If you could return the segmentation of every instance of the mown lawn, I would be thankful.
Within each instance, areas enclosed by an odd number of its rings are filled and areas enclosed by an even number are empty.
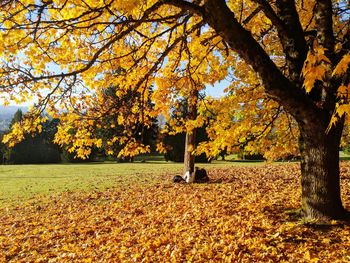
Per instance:
[[[13,204],[17,204],[32,198],[37,198],[37,195],[43,195],[54,194],[66,191],[82,191],[100,190],[121,185],[148,183],[153,183],[158,180],[159,174],[170,173],[174,173],[182,167],[177,164],[171,164],[161,163],[156,165],[153,163],[137,163],[133,164],[127,163],[93,163],[89,164],[63,164],[41,165],[12,165],[0,166],[0,205]]]
[[[66,191],[82,191],[101,190],[112,187],[125,186],[131,184],[147,184],[162,183],[165,175],[169,175],[166,180],[170,181],[171,175],[182,174],[183,164],[177,163],[167,162],[159,160],[153,161],[152,159],[145,162],[136,161],[135,163],[99,163],[77,164],[26,165],[0,165],[0,206],[15,205],[31,199],[37,199],[38,195],[44,196],[51,194],[60,193]],[[198,164],[199,167],[221,167],[259,165],[264,164],[261,162],[229,162],[215,161],[210,164]]]
[[[182,165],[169,163],[145,163],[130,164],[88,164],[31,166],[2,166],[0,172],[2,181],[9,177],[15,177],[2,186],[9,194],[1,192],[4,204],[0,210],[0,262],[217,262],[350,262],[350,225],[335,221],[332,226],[317,226],[305,224],[298,215],[297,210],[300,205],[300,175],[298,163],[273,164],[263,163],[244,165],[232,162],[201,165],[208,169],[211,182],[204,184],[171,184],[172,175],[182,172]],[[341,168],[343,203],[350,210],[350,162],[345,162]]]

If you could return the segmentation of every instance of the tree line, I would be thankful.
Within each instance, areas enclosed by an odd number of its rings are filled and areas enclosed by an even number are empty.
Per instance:
[[[133,158],[127,158],[123,157],[117,158],[115,156],[108,156],[106,148],[100,148],[94,147],[91,152],[88,158],[84,159],[77,157],[73,152],[69,152],[67,148],[62,147],[54,143],[54,139],[60,119],[50,119],[43,124],[41,133],[26,134],[24,139],[12,147],[2,143],[0,145],[0,156],[2,164],[24,164],[74,162],[87,162],[111,160],[122,162],[126,162],[133,161]],[[157,119],[155,119],[151,128],[143,129],[142,133],[138,133],[138,140],[142,141],[145,145],[149,145],[151,149],[151,154],[158,154],[156,144],[161,140],[167,146],[167,150],[164,154],[165,161],[184,162],[185,142],[186,135],[184,132],[172,135],[160,135]],[[8,128],[9,131],[14,123],[20,123],[23,117],[22,111],[19,108],[14,115]],[[198,129],[196,144],[208,139],[204,127]],[[204,153],[196,157],[196,162],[209,162],[208,158]],[[116,136],[116,130],[100,130],[108,136],[108,131]],[[116,153],[121,150],[121,146],[115,146]],[[8,131],[4,131],[0,136],[1,139]]]

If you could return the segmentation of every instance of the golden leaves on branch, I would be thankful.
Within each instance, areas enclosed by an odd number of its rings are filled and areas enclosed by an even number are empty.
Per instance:
[[[350,54],[346,54],[339,62],[336,66],[334,70],[333,71],[332,75],[336,76],[340,76],[346,73],[347,70],[349,66],[350,62]]]
[[[322,48],[323,47],[318,47],[308,53],[307,58],[304,64],[303,71],[302,69],[302,74],[304,77],[304,81],[303,85],[307,93],[312,92],[310,91],[314,88],[316,80],[322,81],[326,78],[326,74],[330,72],[329,64],[331,64],[330,60],[329,60],[325,54],[326,49]]]
[[[2,142],[6,144],[10,147],[12,147],[16,144],[20,142],[24,139],[26,135],[35,134],[40,134],[42,131],[42,124],[46,122],[49,119],[45,116],[39,116],[36,114],[31,115],[29,114],[25,114],[20,122],[17,122],[13,124],[9,133],[5,134],[4,134]]]
[[[0,66],[0,86],[17,86],[22,90],[30,90],[32,94],[23,95],[19,101],[33,97],[42,102],[46,99],[48,112],[52,117],[59,117],[59,112],[70,112],[62,120],[56,142],[69,145],[70,151],[79,151],[80,156],[87,156],[91,147],[111,146],[107,151],[113,153],[112,145],[126,142],[134,125],[141,122],[148,123],[150,119],[161,113],[169,117],[172,106],[181,98],[187,97],[194,91],[201,91],[208,85],[213,85],[227,78],[232,84],[227,90],[233,96],[220,104],[214,101],[217,124],[203,111],[195,121],[180,120],[176,123],[172,123],[174,132],[194,129],[207,122],[213,125],[207,129],[213,142],[202,148],[209,152],[209,145],[215,145],[215,154],[222,148],[231,148],[232,152],[236,150],[231,139],[245,144],[250,153],[267,148],[271,158],[274,152],[295,152],[295,138],[297,134],[293,120],[283,112],[279,113],[278,106],[266,98],[255,74],[227,45],[214,30],[201,24],[201,18],[166,4],[145,15],[145,10],[161,2],[155,0],[143,1],[138,0],[100,1],[57,0],[39,3],[33,0],[20,1],[25,7],[16,2],[9,4],[0,14],[3,29],[0,33],[0,54],[4,59]],[[281,68],[285,65],[285,57],[276,32],[273,28],[271,22],[261,10],[256,11],[258,6],[256,1],[232,1],[226,3],[236,16],[261,44],[272,60]],[[131,90],[150,98],[156,104],[154,109],[144,110],[142,100],[130,106],[132,118],[128,118],[124,104],[109,125],[95,121],[108,111],[110,104],[104,100],[102,91],[110,86],[117,87],[116,96],[121,98]],[[308,54],[303,70],[304,86],[307,93],[311,92],[317,81],[321,82],[331,76],[332,70],[324,49],[317,47]],[[303,28],[314,29],[313,9],[316,1],[299,1],[296,5]],[[96,129],[114,128],[125,125],[127,131],[120,136],[104,140],[93,134]],[[348,68],[350,57],[347,53],[333,71],[333,76],[342,76]],[[259,144],[250,141],[252,136],[261,133],[265,136],[264,142]],[[61,79],[61,74],[75,74],[74,81]],[[344,84],[337,90],[342,99],[348,86]],[[337,38],[341,38],[340,30],[342,23],[337,17]],[[340,106],[338,112],[340,116],[349,110],[347,106]],[[283,117],[273,125],[269,124],[276,114]],[[127,149],[141,149],[131,141]],[[37,21],[41,4],[43,8],[42,19]],[[150,85],[155,85],[153,94],[147,94]],[[15,96],[17,90],[9,88],[8,94]],[[76,126],[79,137],[70,134]],[[136,116],[139,111],[145,111],[142,117]],[[242,21],[254,13],[246,24]],[[51,97],[44,97],[50,91],[54,92]],[[50,79],[40,79],[53,75],[57,77]],[[281,137],[282,141],[275,142],[277,137]],[[36,80],[31,83],[30,76]],[[140,18],[146,19],[140,24]],[[84,113],[87,120],[82,120]],[[254,126],[247,121],[254,121]],[[263,126],[270,126],[265,131]]]
[[[350,114],[350,103],[349,105],[350,92],[349,87],[350,89],[350,83],[344,84],[344,82],[338,87],[337,91],[337,95],[338,101],[336,105],[336,107],[329,124],[327,131],[329,131],[339,120],[341,118],[346,114]],[[334,69],[332,73],[332,76],[337,77],[341,79],[345,73],[349,70],[348,69],[350,62],[350,54],[345,54],[339,62]]]
[[[207,126],[206,130],[210,141],[201,143],[196,151],[198,153],[204,153],[214,158],[224,150],[228,153],[237,153],[243,151],[246,153],[253,154],[259,153],[264,155],[266,159],[274,160],[294,155],[298,155],[298,147],[297,138],[299,133],[298,128],[293,118],[286,113],[277,103],[267,97],[264,93],[263,88],[259,83],[255,74],[243,63],[238,63],[240,67],[235,73],[237,80],[241,84],[234,83],[229,87],[230,93],[228,96],[218,99],[207,99],[199,106],[199,116],[204,119]]]

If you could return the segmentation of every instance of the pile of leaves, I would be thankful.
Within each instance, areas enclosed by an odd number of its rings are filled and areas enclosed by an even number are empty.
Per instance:
[[[68,192],[52,196],[14,208],[1,208],[0,213],[0,262],[98,262],[124,261],[133,262],[205,262],[209,260],[222,260],[228,262],[275,262],[279,261],[302,262],[350,262],[350,226],[336,222],[329,226],[319,226],[304,224],[295,212],[300,206],[300,176],[298,164],[285,164],[283,165],[267,165],[256,167],[235,167],[208,170],[212,181],[207,184],[195,184],[191,185],[170,183],[172,174],[161,176],[158,183],[127,185],[101,192]],[[346,207],[350,210],[350,164],[344,162],[341,167],[343,200]]]

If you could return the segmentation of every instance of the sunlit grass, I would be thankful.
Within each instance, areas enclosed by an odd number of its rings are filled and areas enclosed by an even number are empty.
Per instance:
[[[27,165],[0,165],[0,206],[8,206],[37,198],[39,196],[45,196],[66,191],[85,191],[102,190],[115,187],[126,187],[131,184],[151,184],[163,183],[166,181],[170,182],[173,175],[183,173],[183,163],[165,162],[161,156],[149,156],[145,158],[136,158],[134,163],[117,163],[113,162],[99,163],[69,164]],[[217,168],[235,166],[253,166],[266,164],[266,162],[258,161],[237,161],[235,156],[227,156],[226,161],[216,160],[208,164],[196,164],[196,166],[207,168]],[[350,157],[342,152],[340,154],[341,159],[346,160]]]
[[[171,180],[172,176],[176,174],[182,174],[184,164],[160,161],[153,161],[147,160],[146,162],[124,163],[97,163],[75,164],[26,165],[0,165],[0,206],[4,206],[21,203],[30,199],[51,194],[67,191],[81,191],[102,190],[108,188],[117,187],[121,186],[125,187],[130,184],[154,184],[162,182],[165,180]],[[258,165],[262,163],[241,162],[243,163],[231,162],[215,161],[210,164],[198,164],[198,166],[207,168],[214,167],[222,167],[242,165]]]

